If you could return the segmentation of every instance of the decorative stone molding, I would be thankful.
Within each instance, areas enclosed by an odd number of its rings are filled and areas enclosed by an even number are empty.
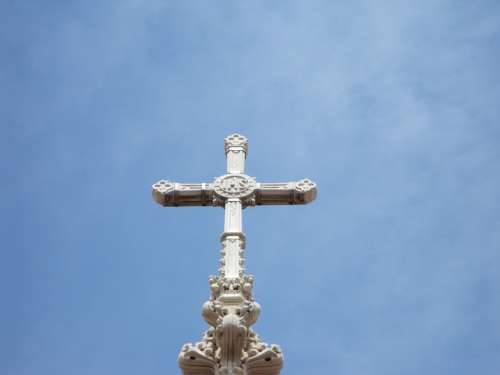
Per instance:
[[[240,134],[235,133],[228,136],[224,139],[224,147],[226,155],[230,151],[235,151],[237,152],[242,151],[246,154],[248,154],[248,139]]]
[[[206,331],[201,341],[195,344],[185,344],[179,356],[179,363],[185,375],[196,374],[274,374],[278,374],[283,364],[283,356],[279,346],[265,344],[260,338],[250,327],[257,322],[261,310],[260,306],[254,299],[252,292],[254,277],[246,274],[243,278],[227,279],[223,277],[212,276],[208,278],[212,297],[203,305],[202,314],[205,320],[212,328]]]
[[[190,343],[184,345],[179,355],[178,362],[179,360],[179,365],[184,374],[189,375],[214,375],[216,370],[216,360],[215,353],[216,347],[215,332],[215,328],[211,328],[205,332],[202,340],[194,345]]]

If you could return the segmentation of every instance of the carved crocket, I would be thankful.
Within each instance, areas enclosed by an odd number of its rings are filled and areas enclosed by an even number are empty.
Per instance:
[[[235,279],[211,276],[209,281],[212,292],[211,298],[203,305],[202,314],[205,320],[212,328],[205,332],[202,341],[195,344],[185,344],[179,356],[179,363],[184,375],[278,375],[283,365],[283,355],[278,345],[269,345],[261,341],[259,337],[250,327],[257,321],[260,311],[260,305],[254,301],[252,293],[253,276],[245,276]]]

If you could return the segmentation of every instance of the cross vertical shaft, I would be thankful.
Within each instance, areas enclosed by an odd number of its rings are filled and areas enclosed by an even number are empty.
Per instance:
[[[221,243],[222,247],[221,254],[222,255],[220,272],[222,276],[232,280],[242,276],[244,271],[244,260],[245,236],[243,232],[242,213],[243,207],[240,197],[227,199],[224,206],[225,214],[224,231],[221,237]],[[227,171],[228,175],[242,175],[245,171],[245,161],[248,150],[248,142],[244,137],[234,134],[231,138],[225,141],[225,152],[227,160]],[[227,181],[226,185],[229,190],[238,191],[243,180],[235,178]]]
[[[221,242],[222,248],[221,252],[222,258],[220,271],[222,276],[232,280],[242,276],[244,269],[244,257],[245,237],[242,231],[242,205],[240,199],[228,199],[225,205],[225,217],[224,232],[221,237]]]
[[[247,155],[248,149],[248,142],[246,138],[242,136],[234,134],[227,138],[224,145],[227,162],[227,174],[243,174],[245,171],[245,160]]]

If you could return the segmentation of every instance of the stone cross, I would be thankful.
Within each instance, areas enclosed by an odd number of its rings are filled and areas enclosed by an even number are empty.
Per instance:
[[[244,274],[244,260],[245,238],[242,226],[242,209],[259,205],[282,205],[307,204],[315,199],[317,192],[315,183],[308,179],[282,183],[259,183],[256,179],[245,174],[245,162],[248,151],[248,141],[243,135],[233,134],[225,138],[224,147],[227,160],[227,173],[217,178],[211,183],[178,183],[165,180],[161,180],[153,185],[153,199],[163,206],[173,207],[188,206],[216,206],[225,208],[224,231],[221,236],[221,244],[220,277],[210,276],[209,281],[212,292],[211,299],[203,306],[203,315],[208,324],[212,326],[204,335],[203,340],[196,344],[185,344],[179,357],[179,363],[184,375],[278,375],[283,365],[283,356],[278,345],[266,345],[250,327],[257,319],[260,309],[259,304],[254,301],[252,293],[253,277]]]

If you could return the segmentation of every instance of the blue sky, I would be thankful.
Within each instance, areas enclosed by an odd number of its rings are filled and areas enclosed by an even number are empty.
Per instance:
[[[305,207],[262,207],[245,210],[245,229],[248,239],[247,270],[256,276],[255,294],[264,309],[255,328],[267,342],[281,344],[286,361],[283,374],[404,375],[496,375],[500,373],[500,68],[500,4],[496,1],[329,1],[177,2],[140,0],[90,1],[4,1],[0,3],[1,198],[1,305],[0,373],[5,375],[178,374],[177,355],[182,343],[199,340],[205,327],[199,312],[209,293],[207,276],[216,272],[224,212],[215,208],[162,209],[151,200],[150,185],[161,178],[187,182],[208,182],[225,172],[223,137],[237,131],[251,139],[247,172],[263,181],[287,181],[309,176],[319,184],[319,199]]]

